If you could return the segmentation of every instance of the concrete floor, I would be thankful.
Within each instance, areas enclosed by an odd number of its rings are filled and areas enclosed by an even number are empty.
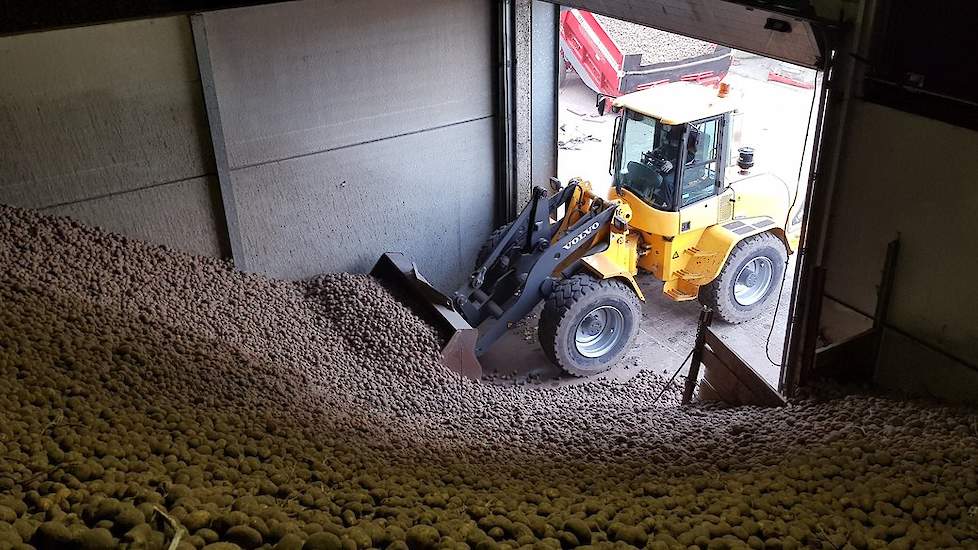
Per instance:
[[[813,91],[767,81],[768,70],[776,61],[738,52],[726,80],[743,96],[745,116],[744,144],[751,144],[757,151],[755,171],[771,171],[793,185],[797,180],[801,161],[803,174],[807,174],[809,158],[805,142]],[[670,377],[693,347],[700,304],[696,301],[674,302],[661,293],[662,283],[646,274],[639,277],[639,283],[646,296],[640,332],[626,358],[614,368],[596,378],[625,381],[640,371],[647,370]],[[608,166],[613,117],[596,115],[594,94],[572,72],[560,93],[558,177],[564,182],[574,177],[588,178],[599,192],[605,192],[610,185]],[[544,356],[536,337],[539,307],[535,313],[515,326],[482,358],[487,380],[507,384],[580,384],[589,381],[565,375]],[[717,319],[712,330],[774,387],[778,386],[783,345],[795,264],[792,256],[783,288],[781,304],[776,316],[774,303],[755,320],[739,325],[729,325]],[[684,365],[682,375],[689,369]]]
[[[671,376],[694,346],[700,305],[698,301],[674,302],[661,292],[662,283],[646,274],[639,277],[639,284],[647,300],[642,306],[643,317],[638,336],[624,360],[612,369],[598,376],[599,380],[626,380],[643,370],[649,370],[661,375]],[[536,329],[541,306],[533,314],[513,327],[481,359],[487,380],[499,383],[535,383],[557,385],[585,383],[589,380],[566,375],[546,358],[538,341]],[[711,327],[716,335],[743,358],[773,387],[777,387],[781,368],[769,360],[765,351],[766,346],[770,357],[780,364],[786,328],[787,310],[792,285],[794,262],[790,261],[778,314],[775,319],[775,303],[771,304],[763,314],[749,322],[733,326],[716,319]],[[688,369],[688,361],[680,373],[684,376]],[[769,345],[767,339],[770,331],[771,335]]]

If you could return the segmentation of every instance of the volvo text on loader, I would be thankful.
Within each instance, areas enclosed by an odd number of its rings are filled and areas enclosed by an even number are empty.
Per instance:
[[[567,372],[582,377],[607,370],[623,357],[637,332],[642,317],[639,303],[645,299],[635,277],[645,271],[663,282],[663,292],[671,300],[700,300],[728,322],[739,323],[755,317],[778,295],[788,256],[796,248],[801,215],[790,213],[794,193],[781,179],[769,174],[750,174],[754,151],[743,147],[735,159],[735,136],[740,116],[725,84],[718,89],[689,83],[672,83],[621,96],[610,105],[616,117],[610,167],[613,184],[605,198],[593,193],[590,183],[575,178],[565,185],[552,178],[551,192],[535,186],[530,201],[516,219],[493,232],[479,252],[474,270],[465,284],[449,296],[429,286],[411,261],[399,253],[384,254],[372,273],[412,292],[429,320],[446,330],[443,363],[455,371],[475,377],[482,373],[477,359],[514,323],[529,314],[540,302],[545,302],[538,327],[538,338],[548,358]],[[599,97],[599,111],[607,100]]]

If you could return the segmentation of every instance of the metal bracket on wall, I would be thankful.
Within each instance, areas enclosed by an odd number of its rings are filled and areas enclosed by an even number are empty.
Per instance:
[[[882,329],[887,325],[892,296],[900,247],[900,237],[898,233],[897,238],[888,243],[880,283],[877,294],[877,302],[873,320],[873,330],[876,334],[876,345],[873,369],[873,376],[878,371],[883,343],[882,336]]]
[[[207,38],[205,19],[203,14],[192,14],[190,18],[197,61],[209,130],[214,156],[229,243],[235,268],[242,271],[249,270],[241,242],[240,226],[236,209],[225,140]]]

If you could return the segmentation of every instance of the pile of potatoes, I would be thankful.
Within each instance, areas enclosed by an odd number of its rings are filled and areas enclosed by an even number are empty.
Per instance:
[[[975,548],[978,541],[978,417],[973,410],[835,391],[797,400],[782,409],[678,407],[675,388],[654,403],[666,380],[646,371],[625,382],[602,380],[572,386],[492,385],[459,378],[436,363],[441,338],[370,277],[336,273],[305,282],[286,282],[235,272],[228,263],[135,242],[63,219],[0,206],[0,544],[0,548],[349,549],[642,547],[646,548]]]

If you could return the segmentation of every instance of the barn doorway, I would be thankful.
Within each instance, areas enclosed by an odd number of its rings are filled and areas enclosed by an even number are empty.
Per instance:
[[[558,24],[561,38],[557,111],[557,173],[562,182],[577,177],[589,181],[598,194],[606,196],[614,181],[611,155],[616,115],[608,111],[601,115],[595,105],[599,94],[613,97],[685,81],[716,89],[722,83],[738,98],[739,124],[736,145],[753,148],[755,159],[747,177],[766,173],[783,182],[790,206],[790,215],[778,224],[799,230],[802,225],[818,116],[822,79],[819,71],[739,50],[578,9],[562,8]],[[711,330],[775,389],[780,385],[797,254],[792,252],[784,265],[760,266],[758,278],[768,278],[769,292],[751,319],[735,324],[716,320]],[[688,354],[694,341],[700,303],[696,300],[677,301],[663,292],[663,282],[647,272],[638,278],[646,297],[642,330],[624,367],[670,375]]]

